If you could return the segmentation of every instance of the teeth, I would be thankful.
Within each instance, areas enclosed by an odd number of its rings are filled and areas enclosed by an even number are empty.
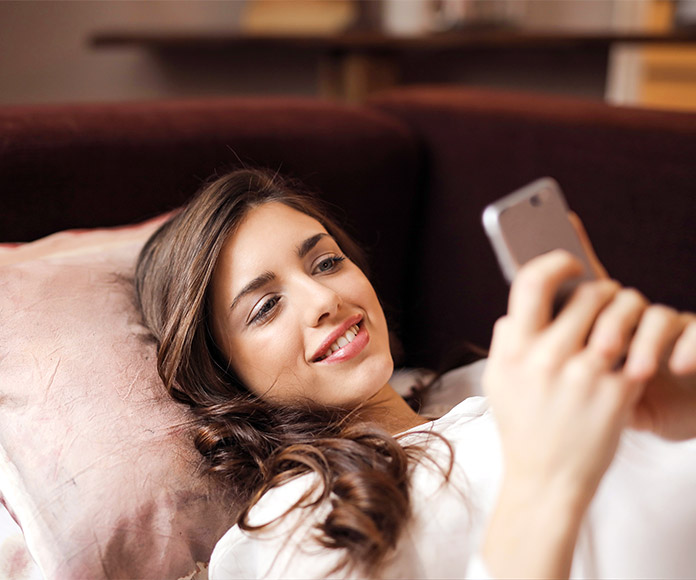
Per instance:
[[[348,344],[353,341],[359,332],[359,328],[358,325],[354,325],[348,329],[344,335],[340,337],[333,343],[330,346],[324,354],[319,360],[322,360],[338,350],[344,347]]]

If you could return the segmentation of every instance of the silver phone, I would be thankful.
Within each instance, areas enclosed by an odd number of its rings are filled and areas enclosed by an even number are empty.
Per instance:
[[[564,300],[581,281],[594,279],[596,277],[589,258],[586,253],[579,237],[568,217],[568,207],[564,196],[557,182],[548,176],[535,181],[486,207],[482,217],[484,228],[490,240],[505,278],[511,283],[520,267],[534,257],[558,248],[566,250],[577,256],[584,266],[584,274],[566,283],[559,292],[558,300]]]

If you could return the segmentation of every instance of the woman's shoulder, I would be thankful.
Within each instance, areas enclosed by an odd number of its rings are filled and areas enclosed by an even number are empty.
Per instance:
[[[250,511],[247,522],[252,526],[264,526],[258,530],[248,532],[235,525],[217,543],[212,553],[209,570],[211,580],[218,578],[299,577],[307,578],[322,577],[336,565],[337,557],[334,550],[322,550],[312,538],[315,524],[323,518],[329,506],[326,502],[311,506],[318,496],[317,477],[312,474],[305,474],[268,491]],[[303,559],[309,549],[312,557]],[[302,507],[291,509],[298,501]],[[303,565],[305,561],[312,566]]]
[[[497,428],[487,398],[480,396],[471,396],[462,401],[440,418],[402,434],[400,441],[402,445],[414,444],[425,447],[427,459],[414,463],[412,484],[416,503],[423,501],[431,506],[433,501],[457,513],[462,506],[467,510],[477,504],[488,506],[499,484],[502,470],[502,452]],[[448,485],[443,485],[442,474],[449,471]],[[462,497],[467,497],[469,501],[461,502]]]

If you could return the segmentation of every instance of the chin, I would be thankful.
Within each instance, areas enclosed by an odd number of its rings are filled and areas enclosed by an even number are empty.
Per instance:
[[[380,392],[389,381],[393,373],[394,365],[390,356],[376,360],[366,362],[361,369],[360,375],[356,380],[354,393],[359,393],[349,405],[356,406],[368,400]]]

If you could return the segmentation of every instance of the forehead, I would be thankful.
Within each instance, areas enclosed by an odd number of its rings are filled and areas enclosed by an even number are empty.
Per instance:
[[[288,253],[293,252],[304,240],[313,235],[326,232],[325,228],[315,219],[299,211],[278,202],[269,202],[249,211],[238,228],[224,245],[215,271],[241,276],[256,275],[261,271],[273,268],[274,263],[287,261]]]
[[[326,232],[325,228],[315,219],[299,211],[278,202],[269,202],[250,210],[241,223],[237,230],[226,243],[226,249],[235,252],[235,248],[243,248],[245,252],[254,251],[262,251],[270,246],[273,250],[273,242],[286,242],[286,245],[293,245],[304,240],[306,234],[312,235],[321,232]]]

